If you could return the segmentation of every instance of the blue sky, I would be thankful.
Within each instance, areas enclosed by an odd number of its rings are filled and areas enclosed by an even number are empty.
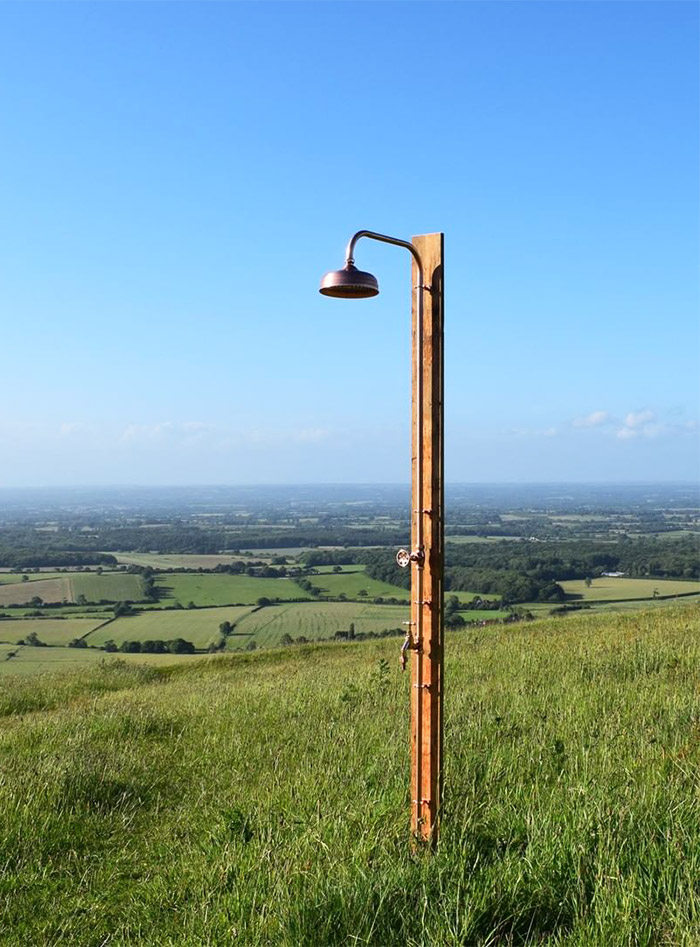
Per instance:
[[[698,5],[691,2],[508,2],[0,3],[0,345],[0,485],[151,484],[408,481],[410,457],[409,256],[401,249],[361,241],[356,262],[379,276],[381,296],[358,302],[328,300],[316,292],[322,272],[341,266],[348,236],[364,227],[402,237],[443,230],[446,242],[446,477],[451,481],[582,481],[695,479],[698,474]]]

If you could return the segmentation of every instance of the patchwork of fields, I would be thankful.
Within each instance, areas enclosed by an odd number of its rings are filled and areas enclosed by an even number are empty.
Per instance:
[[[352,623],[356,634],[402,629],[408,617],[409,591],[368,577],[363,565],[345,565],[338,572],[331,566],[319,567],[308,579],[317,592],[311,594],[288,577],[270,578],[220,573],[159,573],[154,580],[160,602],[144,603],[141,576],[120,572],[30,573],[26,582],[17,574],[0,573],[0,606],[27,603],[36,595],[46,602],[76,602],[82,595],[87,602],[142,601],[136,614],[114,619],[111,604],[89,616],[74,609],[44,610],[44,617],[24,617],[21,608],[8,612],[12,617],[0,622],[0,663],[2,674],[33,672],[41,667],[75,666],[95,659],[106,642],[186,639],[201,651],[221,641],[220,624],[228,621],[234,628],[226,643],[227,650],[278,647],[283,638],[331,639],[339,632],[348,632]],[[602,611],[636,610],[643,605],[659,608],[673,604],[668,596],[700,596],[700,582],[602,576],[587,586],[584,581],[562,581],[568,601]],[[508,618],[509,611],[502,608],[493,611],[469,609],[469,604],[478,593],[471,591],[449,591],[445,597],[456,596],[463,608],[458,612],[465,622],[491,622]],[[535,603],[523,606],[539,617],[549,613],[553,603]],[[16,646],[33,631],[48,648]],[[67,649],[73,638],[85,638],[89,649]],[[401,599],[404,605],[374,604],[375,598]],[[264,598],[275,604],[257,606]],[[185,557],[160,557],[177,561]],[[349,601],[336,601],[344,595]],[[2,658],[13,651],[16,656]]]

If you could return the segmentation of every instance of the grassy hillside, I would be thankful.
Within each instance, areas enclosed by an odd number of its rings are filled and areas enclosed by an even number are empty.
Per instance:
[[[690,607],[626,615],[578,616],[514,627],[475,629],[447,636],[446,787],[441,846],[434,856],[412,853],[408,843],[407,722],[410,681],[397,670],[398,641],[298,647],[252,655],[205,657],[169,670],[103,662],[89,670],[28,680],[6,677],[0,694],[2,779],[0,783],[1,943],[8,945],[189,945],[438,947],[549,944],[557,947],[694,945],[700,942],[700,807],[698,803],[700,646],[697,609]]]

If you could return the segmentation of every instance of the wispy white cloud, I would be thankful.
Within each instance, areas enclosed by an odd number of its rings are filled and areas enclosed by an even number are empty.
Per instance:
[[[671,428],[657,422],[655,413],[648,409],[629,412],[625,417],[623,425],[617,430],[616,437],[622,440],[629,440],[638,437],[653,438],[669,432],[675,425]]]
[[[607,423],[611,420],[609,412],[602,410],[596,410],[585,416],[573,419],[571,423],[574,428],[586,428],[599,427]]]
[[[646,426],[655,419],[655,413],[648,409],[628,413],[625,418],[625,427],[634,429],[641,428]]]

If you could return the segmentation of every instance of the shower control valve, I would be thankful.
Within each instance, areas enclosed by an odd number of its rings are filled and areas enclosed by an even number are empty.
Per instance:
[[[421,548],[411,552],[405,549],[399,550],[396,556],[396,562],[400,567],[405,568],[412,562],[422,565],[425,557],[423,549]]]

